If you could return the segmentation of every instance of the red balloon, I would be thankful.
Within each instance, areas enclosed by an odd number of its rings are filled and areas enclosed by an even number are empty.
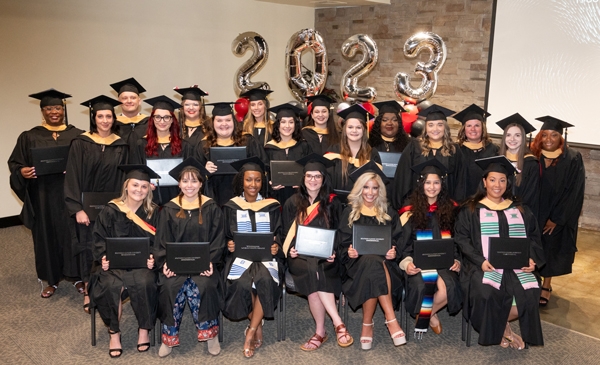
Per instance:
[[[405,113],[401,113],[403,127],[406,132],[410,134],[412,128],[412,124],[418,119],[418,116],[414,114]]]
[[[408,114],[415,115],[419,112],[418,108],[416,105],[408,104],[409,105],[405,105],[404,108],[406,110]]]
[[[367,102],[362,104],[362,107],[370,113],[370,114],[375,115],[375,109],[374,105],[369,102]]]
[[[405,102],[410,104],[415,105],[417,104],[417,100],[413,98],[408,97],[404,98],[404,100]]]
[[[374,119],[370,119],[372,120],[369,120],[367,125],[368,127],[368,131],[371,132],[373,128],[374,123]]]
[[[239,98],[236,102],[240,104],[235,104],[234,108],[236,113],[236,119],[240,122],[243,120],[249,109],[249,103],[248,99],[244,98]]]

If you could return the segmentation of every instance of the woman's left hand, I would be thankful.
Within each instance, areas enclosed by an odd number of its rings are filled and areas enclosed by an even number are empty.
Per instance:
[[[521,268],[524,272],[529,272],[529,273],[534,271],[536,265],[534,261],[530,258],[529,261],[529,265],[530,266]]]
[[[457,273],[460,272],[461,266],[460,262],[457,260],[455,260],[453,265],[449,270],[457,272]]]
[[[202,276],[206,276],[208,277],[212,275],[213,273],[213,267],[212,263],[213,262],[209,263],[209,270],[205,271],[202,273],[199,274]]]
[[[103,256],[102,259],[102,268],[105,272],[106,271],[109,269],[109,262],[110,261],[106,260],[106,256]]]
[[[396,253],[395,246],[392,246],[392,247],[386,254],[385,258],[388,260],[394,260],[396,256]]]
[[[299,256],[298,252],[295,248],[291,248],[289,254],[290,257],[293,258],[297,258]]]
[[[148,269],[152,270],[154,266],[154,259],[152,254],[150,254],[150,258],[147,261],[147,265]]]
[[[326,260],[331,263],[334,262],[336,254],[335,256],[335,252],[329,257],[330,258]]]
[[[271,247],[271,253],[274,257],[278,252],[279,247],[278,246],[275,242]]]

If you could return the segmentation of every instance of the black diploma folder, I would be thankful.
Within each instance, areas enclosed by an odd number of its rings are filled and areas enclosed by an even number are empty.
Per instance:
[[[429,239],[427,240],[418,240],[414,241],[413,263],[414,263],[415,267],[423,270],[442,269],[450,269],[454,263],[454,239]]]
[[[178,275],[196,275],[208,270],[210,270],[210,244],[207,242],[166,242],[166,263],[168,269]]]
[[[40,176],[54,174],[62,174],[65,172],[66,168],[70,145],[66,145],[63,146],[35,148],[31,148],[32,163],[35,170],[36,176]]]
[[[110,201],[119,197],[121,193],[115,192],[83,192],[82,197],[83,210],[87,214],[90,221],[92,222],[96,220],[98,215]]]
[[[110,238],[106,238],[106,258],[109,262],[109,269],[130,269],[147,268],[147,261],[150,257],[149,241],[149,237],[128,237]]]
[[[380,157],[382,162],[382,170],[387,178],[394,178],[398,163],[402,153],[384,152],[379,152]]]
[[[353,224],[353,248],[357,251],[359,255],[364,255],[369,254],[385,256],[391,248],[391,225],[367,225]]]
[[[327,259],[332,255],[333,251],[336,230],[318,228],[300,225],[297,230],[295,247],[299,254],[309,256]]]
[[[334,189],[333,192],[343,204],[347,204],[348,200],[348,195],[351,193],[349,192],[351,191]]]
[[[489,243],[488,261],[496,269],[519,269],[529,266],[529,256],[530,240],[527,238],[507,238],[491,237]]]
[[[287,161],[271,161],[270,163],[271,181],[273,186],[277,186],[279,185],[292,187],[293,186],[300,186],[303,178],[303,166],[299,164],[294,161]]]
[[[271,253],[271,247],[274,243],[274,236],[272,232],[233,232],[236,257],[255,262],[271,261],[273,257]]]
[[[169,171],[170,171],[177,166],[183,162],[183,158],[170,158],[166,159],[147,159],[146,165],[153,170],[160,176],[159,183],[160,186],[178,186],[179,182],[169,175]]]
[[[213,175],[226,174],[236,174],[237,172],[230,164],[237,161],[247,158],[246,153],[246,147],[210,147],[210,157],[212,162],[217,166],[217,170]]]

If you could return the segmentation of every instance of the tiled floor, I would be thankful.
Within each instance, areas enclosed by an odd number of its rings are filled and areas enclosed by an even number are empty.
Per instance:
[[[549,304],[541,310],[541,319],[600,339],[600,232],[585,230],[579,230],[577,246],[579,251],[576,255],[572,274],[564,276],[553,278],[552,283],[553,291]]]

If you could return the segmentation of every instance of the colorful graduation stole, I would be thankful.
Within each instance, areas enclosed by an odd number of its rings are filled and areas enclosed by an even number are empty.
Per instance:
[[[490,237],[499,237],[499,227],[497,211],[480,208],[480,219],[482,250],[485,258],[488,259],[489,241]],[[527,238],[524,222],[520,211],[515,207],[504,210],[509,227],[509,237],[514,238]],[[521,270],[513,270],[517,276],[522,286],[525,290],[533,288],[539,288],[538,283],[535,277],[532,273],[525,272]],[[484,272],[482,283],[490,285],[499,290],[501,286],[503,272],[502,268],[491,272]]]

